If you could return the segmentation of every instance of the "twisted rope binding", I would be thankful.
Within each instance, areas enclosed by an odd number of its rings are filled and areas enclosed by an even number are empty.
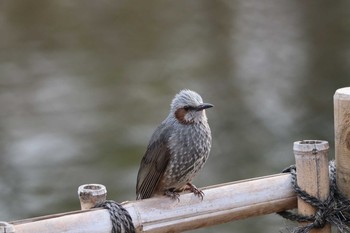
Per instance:
[[[350,233],[350,229],[349,225],[350,221],[350,200],[345,197],[338,189],[336,183],[336,167],[334,161],[330,161],[329,165],[330,185],[330,192],[328,197],[326,200],[322,201],[310,195],[300,188],[297,184],[296,168],[294,164],[281,172],[286,173],[291,173],[291,180],[292,186],[298,197],[307,203],[314,207],[315,207],[316,211],[315,215],[309,216],[300,215],[290,211],[284,211],[276,213],[285,218],[292,221],[303,222],[310,222],[306,225],[297,227],[291,232],[296,233],[305,233],[309,232],[312,228],[322,228],[328,223],[332,224],[338,228],[339,232],[344,233]]]
[[[133,224],[132,219],[128,212],[123,206],[116,202],[111,200],[107,200],[104,202],[96,205],[94,208],[98,208],[101,207],[108,210],[110,214],[110,218],[112,223],[112,233],[135,233],[135,228]]]

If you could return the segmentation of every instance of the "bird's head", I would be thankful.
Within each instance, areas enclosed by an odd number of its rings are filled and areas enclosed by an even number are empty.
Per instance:
[[[172,100],[170,113],[181,123],[186,124],[190,124],[198,122],[207,120],[205,112],[205,109],[213,107],[213,105],[208,103],[204,103],[200,95],[193,91],[185,89],[176,94],[173,100]]]

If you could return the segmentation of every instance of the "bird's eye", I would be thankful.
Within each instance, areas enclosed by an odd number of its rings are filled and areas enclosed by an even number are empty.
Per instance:
[[[184,106],[183,109],[187,111],[192,110],[195,108],[191,106]]]

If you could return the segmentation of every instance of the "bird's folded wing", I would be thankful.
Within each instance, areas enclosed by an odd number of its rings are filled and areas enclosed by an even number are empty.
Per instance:
[[[162,131],[162,133],[153,136],[145,154],[142,159],[140,168],[138,174],[137,180],[136,193],[137,199],[141,199],[150,198],[154,192],[156,188],[164,173],[169,161],[170,157],[170,151],[167,145],[168,137],[167,130],[160,127],[158,129]]]

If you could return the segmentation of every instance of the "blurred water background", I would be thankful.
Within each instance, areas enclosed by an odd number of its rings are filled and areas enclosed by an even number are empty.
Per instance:
[[[135,199],[135,185],[138,166],[153,130],[168,114],[170,101],[180,89],[189,88],[199,92],[205,101],[216,105],[207,112],[213,135],[213,145],[210,159],[194,183],[200,187],[231,181],[277,173],[294,162],[292,142],[303,139],[327,139],[333,148],[333,94],[337,88],[350,86],[350,1],[290,1],[284,0],[206,1],[91,1],[47,0],[25,1],[0,1],[0,220],[13,220],[80,209],[76,191],[79,185],[87,183],[100,183],[107,186],[109,198],[120,202]],[[281,232],[288,223],[274,214],[192,231],[198,233],[219,232]]]

